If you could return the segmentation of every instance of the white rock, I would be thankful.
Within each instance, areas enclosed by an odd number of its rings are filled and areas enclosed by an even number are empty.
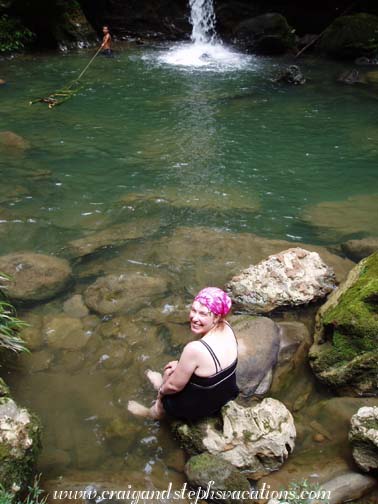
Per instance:
[[[278,469],[285,461],[293,449],[296,433],[293,417],[286,407],[276,399],[266,398],[262,402],[250,407],[242,407],[232,400],[222,409],[223,423],[223,433],[218,432],[208,424],[206,435],[202,443],[211,454],[220,456],[238,468],[251,474],[253,478],[257,479]]]
[[[235,304],[244,311],[251,313],[267,313],[279,307],[302,305],[324,297],[336,287],[335,275],[332,269],[324,263],[317,252],[310,252],[301,248],[291,248],[280,253],[272,255],[255,266],[251,266],[236,276],[226,285]]]

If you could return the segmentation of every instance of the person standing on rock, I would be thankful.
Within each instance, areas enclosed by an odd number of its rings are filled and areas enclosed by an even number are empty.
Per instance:
[[[157,419],[162,419],[166,415],[185,420],[195,420],[217,413],[223,405],[237,396],[239,391],[236,382],[236,371],[238,352],[237,341],[234,333],[230,325],[225,319],[231,308],[231,300],[225,292],[215,287],[208,287],[201,290],[195,298],[191,307],[189,317],[191,332],[200,339],[187,343],[178,361],[171,361],[164,368],[164,374],[148,370],[146,374],[151,383],[158,392],[157,399],[152,407],[148,408],[134,401],[129,401],[128,410],[135,415]]]
[[[109,29],[108,25],[104,25],[102,29],[103,35],[103,40],[101,46],[102,50],[101,54],[107,57],[113,57],[112,42],[112,38]]]

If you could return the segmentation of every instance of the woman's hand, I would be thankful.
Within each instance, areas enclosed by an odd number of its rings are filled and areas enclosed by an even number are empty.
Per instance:
[[[178,362],[176,359],[175,361],[171,361],[165,365],[164,370],[164,375],[168,377],[169,376],[173,373],[177,366]]]

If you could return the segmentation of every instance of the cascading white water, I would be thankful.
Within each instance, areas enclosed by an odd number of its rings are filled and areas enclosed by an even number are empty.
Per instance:
[[[189,67],[205,67],[211,69],[218,69],[222,70],[239,68],[245,64],[247,58],[224,47],[217,36],[215,28],[216,21],[214,9],[213,0],[189,0],[189,5],[191,10],[190,21],[192,25],[191,44],[182,44],[172,47],[170,51],[161,56],[159,60],[172,65],[179,65]]]
[[[191,11],[190,21],[192,25],[192,33],[191,38],[194,44],[212,44],[216,42],[215,21],[215,15],[213,3],[213,0],[189,0]]]

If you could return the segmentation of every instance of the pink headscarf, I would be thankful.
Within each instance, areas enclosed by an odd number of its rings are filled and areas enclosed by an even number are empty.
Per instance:
[[[197,301],[204,305],[213,313],[218,316],[226,316],[229,312],[231,308],[232,302],[229,296],[222,290],[216,287],[206,287],[199,292],[193,301]]]

